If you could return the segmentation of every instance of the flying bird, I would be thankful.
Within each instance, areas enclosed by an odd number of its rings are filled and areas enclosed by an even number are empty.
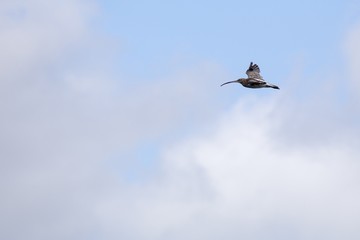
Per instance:
[[[260,69],[258,65],[251,62],[249,67],[246,73],[248,77],[249,78],[240,78],[237,80],[224,83],[220,86],[231,83],[239,83],[248,88],[270,88],[279,89],[279,87],[273,84],[267,83],[260,74]]]

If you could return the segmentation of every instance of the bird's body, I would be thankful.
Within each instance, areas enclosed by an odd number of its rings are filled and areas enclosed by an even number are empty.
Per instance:
[[[237,80],[224,83],[220,86],[231,83],[236,83],[236,82],[241,84],[245,87],[250,88],[270,88],[279,89],[279,87],[277,86],[266,82],[260,74],[260,69],[257,64],[254,64],[251,62],[249,67],[246,73],[248,77],[249,78],[240,78]]]

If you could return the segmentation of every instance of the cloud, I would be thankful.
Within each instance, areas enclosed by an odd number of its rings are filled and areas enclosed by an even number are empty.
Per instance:
[[[94,13],[92,4],[84,4],[80,1],[70,1],[46,3],[33,0],[35,1],[20,1],[8,3],[2,2],[1,19],[0,42],[2,53],[1,63],[2,67],[1,76],[14,77],[14,73],[29,74],[30,71],[49,65],[60,58],[70,47],[76,45],[83,39],[86,34],[86,22]],[[7,72],[12,75],[6,75]]]
[[[0,38],[1,85],[0,94],[2,117],[0,121],[1,137],[0,157],[2,165],[0,172],[2,195],[0,202],[1,210],[1,239],[63,239],[94,238],[112,233],[119,234],[116,222],[111,222],[112,216],[107,216],[102,220],[100,213],[105,203],[114,201],[121,203],[126,194],[134,197],[131,188],[123,183],[122,169],[111,169],[116,164],[122,167],[132,160],[134,156],[112,159],[137,147],[138,142],[156,140],[161,137],[166,138],[166,133],[172,130],[182,132],[177,127],[187,122],[198,121],[197,116],[205,116],[204,111],[200,114],[195,111],[208,100],[209,95],[195,92],[206,80],[215,78],[209,74],[214,73],[212,65],[204,64],[192,70],[172,75],[142,87],[137,85],[133,89],[125,87],[124,80],[107,73],[108,68],[104,62],[113,60],[101,46],[111,47],[112,42],[92,30],[91,19],[97,11],[97,6],[79,1],[57,1],[50,3],[39,1],[26,2],[2,3]],[[124,201],[120,207],[125,213],[127,208],[126,204],[133,202],[132,198]],[[212,113],[211,108],[205,112]]]
[[[356,136],[349,136],[348,142],[326,141],[322,144],[292,147],[288,148],[288,142],[278,136],[279,132],[288,130],[289,126],[294,124],[300,126],[301,119],[290,122],[283,121],[277,126],[272,126],[274,119],[273,112],[281,113],[276,111],[277,102],[263,104],[257,104],[256,109],[248,111],[245,104],[239,104],[224,119],[212,134],[178,146],[168,154],[168,158],[175,162],[175,168],[191,173],[194,167],[200,168],[204,174],[208,184],[207,189],[211,189],[212,199],[204,205],[209,205],[203,213],[204,219],[191,222],[198,213],[189,217],[189,224],[179,232],[200,231],[202,238],[215,239],[220,236],[232,239],[244,238],[249,239],[286,239],[293,238],[298,239],[321,238],[338,239],[345,237],[352,239],[359,238],[359,233],[355,224],[359,219],[359,206],[358,202],[360,195],[355,183],[359,182],[358,173],[360,169],[357,157],[358,150],[350,143]],[[192,185],[196,180],[196,173],[187,184]],[[189,176],[184,174],[182,179],[189,180]],[[207,225],[209,220],[214,226],[210,225],[211,232]],[[195,240],[195,236],[185,236]],[[290,133],[293,138],[298,137]],[[219,230],[216,226],[223,226]]]
[[[50,3],[36,0],[1,4],[0,50],[1,101],[0,138],[0,184],[2,191],[0,202],[0,235],[2,239],[252,239],[358,239],[360,234],[357,225],[360,219],[360,193],[357,186],[359,179],[359,125],[357,121],[359,113],[353,108],[354,102],[341,104],[326,89],[304,100],[295,99],[284,91],[260,97],[242,96],[232,109],[220,110],[218,80],[226,74],[215,63],[200,63],[192,69],[175,69],[161,79],[151,79],[147,82],[128,84],[127,80],[111,73],[112,56],[101,46],[114,44],[93,30],[91,22],[100,9],[94,4],[81,1],[54,1]],[[152,174],[139,181],[128,181],[125,176],[129,165],[142,166],[136,162],[136,152],[144,141],[158,148]],[[350,35],[349,42],[354,43],[357,35]]]

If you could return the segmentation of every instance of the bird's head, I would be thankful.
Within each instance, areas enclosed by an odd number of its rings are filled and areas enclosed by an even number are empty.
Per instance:
[[[240,79],[236,80],[238,83],[242,84],[248,79],[244,78],[238,78]]]

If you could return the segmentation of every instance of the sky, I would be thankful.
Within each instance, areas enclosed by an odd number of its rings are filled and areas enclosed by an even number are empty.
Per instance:
[[[9,240],[74,239],[129,239],[134,240],[197,239],[295,240],[327,239],[360,239],[360,148],[360,3],[356,1],[323,0],[294,2],[282,1],[184,1],[38,0],[0,1],[0,214],[0,238]],[[222,83],[246,76],[245,72],[251,61],[258,64],[265,80],[279,86],[281,90],[267,89],[247,89],[236,83],[220,87]]]

